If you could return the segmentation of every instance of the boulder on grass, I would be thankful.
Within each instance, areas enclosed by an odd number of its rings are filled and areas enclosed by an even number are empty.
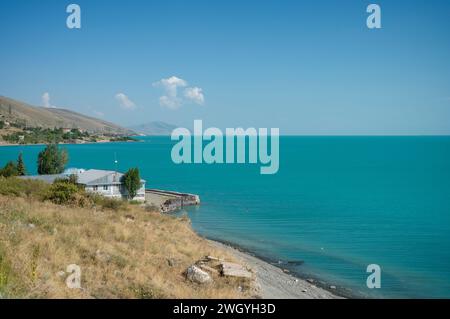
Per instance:
[[[194,265],[192,265],[186,269],[186,277],[191,281],[200,284],[206,284],[212,282],[212,279],[210,275],[206,272],[202,270],[198,267]]]
[[[228,276],[244,278],[251,278],[253,274],[241,265],[233,263],[227,262],[223,262],[220,264],[221,270],[221,274],[224,276]]]

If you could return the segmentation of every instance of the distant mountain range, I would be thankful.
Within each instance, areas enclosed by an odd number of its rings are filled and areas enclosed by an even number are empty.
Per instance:
[[[147,123],[128,127],[131,130],[140,134],[145,135],[170,135],[171,133],[177,126],[163,122],[159,121],[155,121]]]
[[[131,130],[103,120],[81,114],[70,110],[59,108],[49,108],[33,106],[7,97],[0,96],[0,120],[7,121],[11,123],[17,123],[29,127],[54,128],[78,128],[93,133],[102,133],[124,135],[131,135],[135,133]]]

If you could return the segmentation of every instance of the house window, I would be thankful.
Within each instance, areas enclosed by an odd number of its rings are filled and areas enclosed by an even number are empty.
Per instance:
[[[108,189],[108,185],[103,185],[103,190],[107,191]]]
[[[93,191],[97,191],[98,190],[98,186],[93,186]]]

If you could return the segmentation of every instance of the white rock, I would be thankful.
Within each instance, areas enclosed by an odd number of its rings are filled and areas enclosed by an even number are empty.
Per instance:
[[[251,278],[252,276],[251,272],[250,272],[241,265],[233,263],[227,262],[222,262],[220,265],[222,275],[227,276],[239,277],[246,278]]]
[[[218,276],[219,272],[218,270],[203,264],[198,264],[198,267],[202,270],[212,274],[217,274]]]
[[[187,268],[186,275],[187,279],[188,279],[193,282],[200,283],[198,284],[203,284],[212,282],[212,279],[210,275],[206,272],[202,270],[198,267],[194,265],[191,265],[191,266]]]

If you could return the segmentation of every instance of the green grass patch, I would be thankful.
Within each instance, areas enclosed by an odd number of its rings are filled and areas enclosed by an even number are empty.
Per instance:
[[[42,181],[27,179],[23,179],[15,177],[10,177],[6,178],[4,177],[0,177],[0,194],[8,196],[35,196],[39,197],[46,192],[50,185]]]

